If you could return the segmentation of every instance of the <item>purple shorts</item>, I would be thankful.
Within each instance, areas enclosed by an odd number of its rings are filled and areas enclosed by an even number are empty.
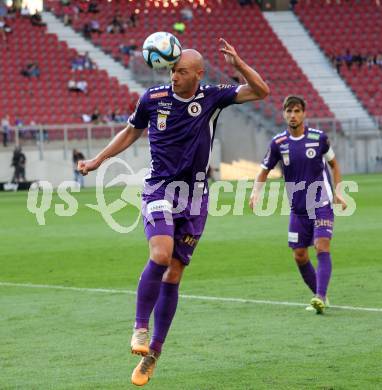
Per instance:
[[[172,214],[170,205],[166,205],[166,201],[160,200],[144,204],[142,211],[145,235],[149,241],[151,237],[158,235],[167,235],[173,237],[174,243],[173,258],[179,259],[185,266],[189,264],[193,253],[204,229],[208,213],[208,196],[204,196],[201,205],[200,212],[196,215],[191,215],[189,208],[176,214]]]
[[[288,244],[292,249],[301,248],[305,248],[313,245],[316,238],[324,237],[331,239],[333,232],[334,216],[333,209],[329,206],[322,207],[315,210],[316,214],[316,219],[310,219],[308,215],[297,215],[292,212],[290,218],[288,236]]]

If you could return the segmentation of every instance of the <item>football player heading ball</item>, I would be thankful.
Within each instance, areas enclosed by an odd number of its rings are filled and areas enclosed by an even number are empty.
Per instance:
[[[144,356],[132,373],[132,384],[144,386],[152,376],[177,307],[179,285],[185,268],[190,263],[191,257],[202,234],[207,216],[208,182],[206,177],[218,116],[222,109],[230,105],[263,99],[269,94],[269,88],[260,75],[240,58],[233,46],[223,39],[220,39],[221,46],[220,51],[245,80],[246,84],[237,86],[229,85],[216,86],[200,84],[204,74],[203,56],[197,51],[192,49],[183,50],[180,59],[171,69],[171,85],[161,85],[148,89],[140,99],[134,112],[130,117],[126,128],[119,133],[94,159],[78,162],[78,170],[85,174],[96,169],[107,159],[118,154],[133,144],[142,134],[145,128],[149,125],[149,139],[152,163],[151,173],[146,179],[142,197],[142,207],[145,233],[149,244],[150,257],[141,275],[137,288],[136,319],[131,344],[132,353]],[[200,190],[196,195],[200,210],[191,212],[192,196],[188,196],[183,199],[166,199],[166,190],[174,181],[184,183],[190,190],[196,187]],[[186,205],[181,212],[174,212],[175,202],[184,200]],[[149,321],[154,311],[154,327],[150,343],[149,341]]]

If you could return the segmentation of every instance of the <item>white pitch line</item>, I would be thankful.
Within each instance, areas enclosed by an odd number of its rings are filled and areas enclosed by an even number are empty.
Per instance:
[[[136,295],[136,292],[132,290],[116,289],[92,288],[87,288],[53,285],[47,285],[24,283],[0,282],[0,287],[18,287],[25,288],[50,289],[95,293],[118,294]],[[296,307],[307,306],[307,303],[302,303],[282,301],[261,300],[237,298],[191,295],[180,294],[180,297],[186,299],[209,301],[238,303],[249,304],[277,305],[282,306],[292,306]],[[382,312],[382,308],[355,307],[351,306],[347,306],[331,305],[330,308],[355,311],[378,312]]]

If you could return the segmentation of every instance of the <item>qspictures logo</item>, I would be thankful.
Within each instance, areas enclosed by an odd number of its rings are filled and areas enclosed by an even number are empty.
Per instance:
[[[141,198],[142,186],[132,185],[149,173],[149,169],[144,169],[135,174],[132,168],[122,158],[111,158],[101,165],[96,174],[95,204],[84,205],[100,214],[107,225],[116,232],[126,234],[134,230],[138,225],[143,211],[145,217],[149,223],[156,223],[150,214],[160,211],[165,212],[166,223],[173,224],[172,215],[187,210],[192,215],[198,215],[202,212],[205,176],[205,172],[199,172],[196,176],[196,180],[191,187],[188,183],[181,181],[171,182],[165,186],[163,198],[149,203],[142,202]],[[264,187],[259,195],[259,200],[253,210],[253,214],[257,216],[286,215],[290,215],[290,199],[300,191],[304,191],[306,203],[310,205],[308,213],[310,219],[315,219],[315,210],[330,202],[320,199],[316,200],[316,195],[319,188],[327,188],[327,184],[317,181],[308,185],[304,182],[294,183],[285,183],[284,187],[280,182],[270,182],[267,187]],[[64,181],[57,188],[58,202],[53,202],[54,187],[49,181],[40,181],[32,185],[28,192],[27,209],[35,215],[37,223],[42,226],[46,225],[46,214],[53,206],[55,215],[62,217],[72,217],[79,211],[79,204],[74,194],[81,192],[79,184],[74,181]],[[253,188],[253,180],[243,179],[238,181],[236,185],[229,181],[217,181],[211,184],[209,191],[208,208],[208,214],[215,217],[221,217],[231,213],[235,216],[243,216],[248,208],[248,192]],[[353,215],[356,210],[356,201],[348,194],[358,192],[358,184],[353,181],[343,181],[337,189],[347,204],[347,208],[343,211],[340,205],[334,204],[333,208],[335,216],[344,217]],[[122,186],[120,197],[108,203],[104,191],[115,185]],[[106,183],[107,172],[113,165],[119,165],[125,173],[119,174],[113,179]],[[164,180],[154,185],[145,184],[144,191],[146,195],[153,194],[164,185]],[[116,219],[115,214],[122,211],[132,214],[128,224],[123,225]],[[227,194],[231,194],[229,203],[225,202]]]

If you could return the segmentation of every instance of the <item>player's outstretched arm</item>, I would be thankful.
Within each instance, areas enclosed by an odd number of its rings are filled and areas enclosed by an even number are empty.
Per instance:
[[[243,76],[247,83],[241,87],[236,97],[235,102],[238,103],[243,103],[248,101],[259,100],[263,99],[269,95],[270,91],[269,87],[258,73],[241,59],[237,53],[234,47],[221,37],[220,42],[223,46],[220,50],[224,55],[227,62],[233,65],[237,70]]]
[[[338,163],[336,159],[334,158],[327,162],[331,168],[332,171],[335,190],[334,197],[334,203],[336,204],[340,204],[343,210],[347,209],[347,205],[345,201],[341,195],[341,181],[342,183],[340,168]]]
[[[88,160],[82,160],[78,162],[77,170],[83,175],[87,175],[91,171],[95,170],[101,165],[103,161],[118,154],[129,147],[132,144],[140,137],[143,131],[142,129],[135,129],[130,123],[128,126],[116,135],[113,139],[97,156],[92,159]]]
[[[250,209],[254,209],[259,201],[261,192],[267,180],[268,175],[270,171],[263,168],[262,169],[255,180],[254,185],[250,196],[249,205]]]

